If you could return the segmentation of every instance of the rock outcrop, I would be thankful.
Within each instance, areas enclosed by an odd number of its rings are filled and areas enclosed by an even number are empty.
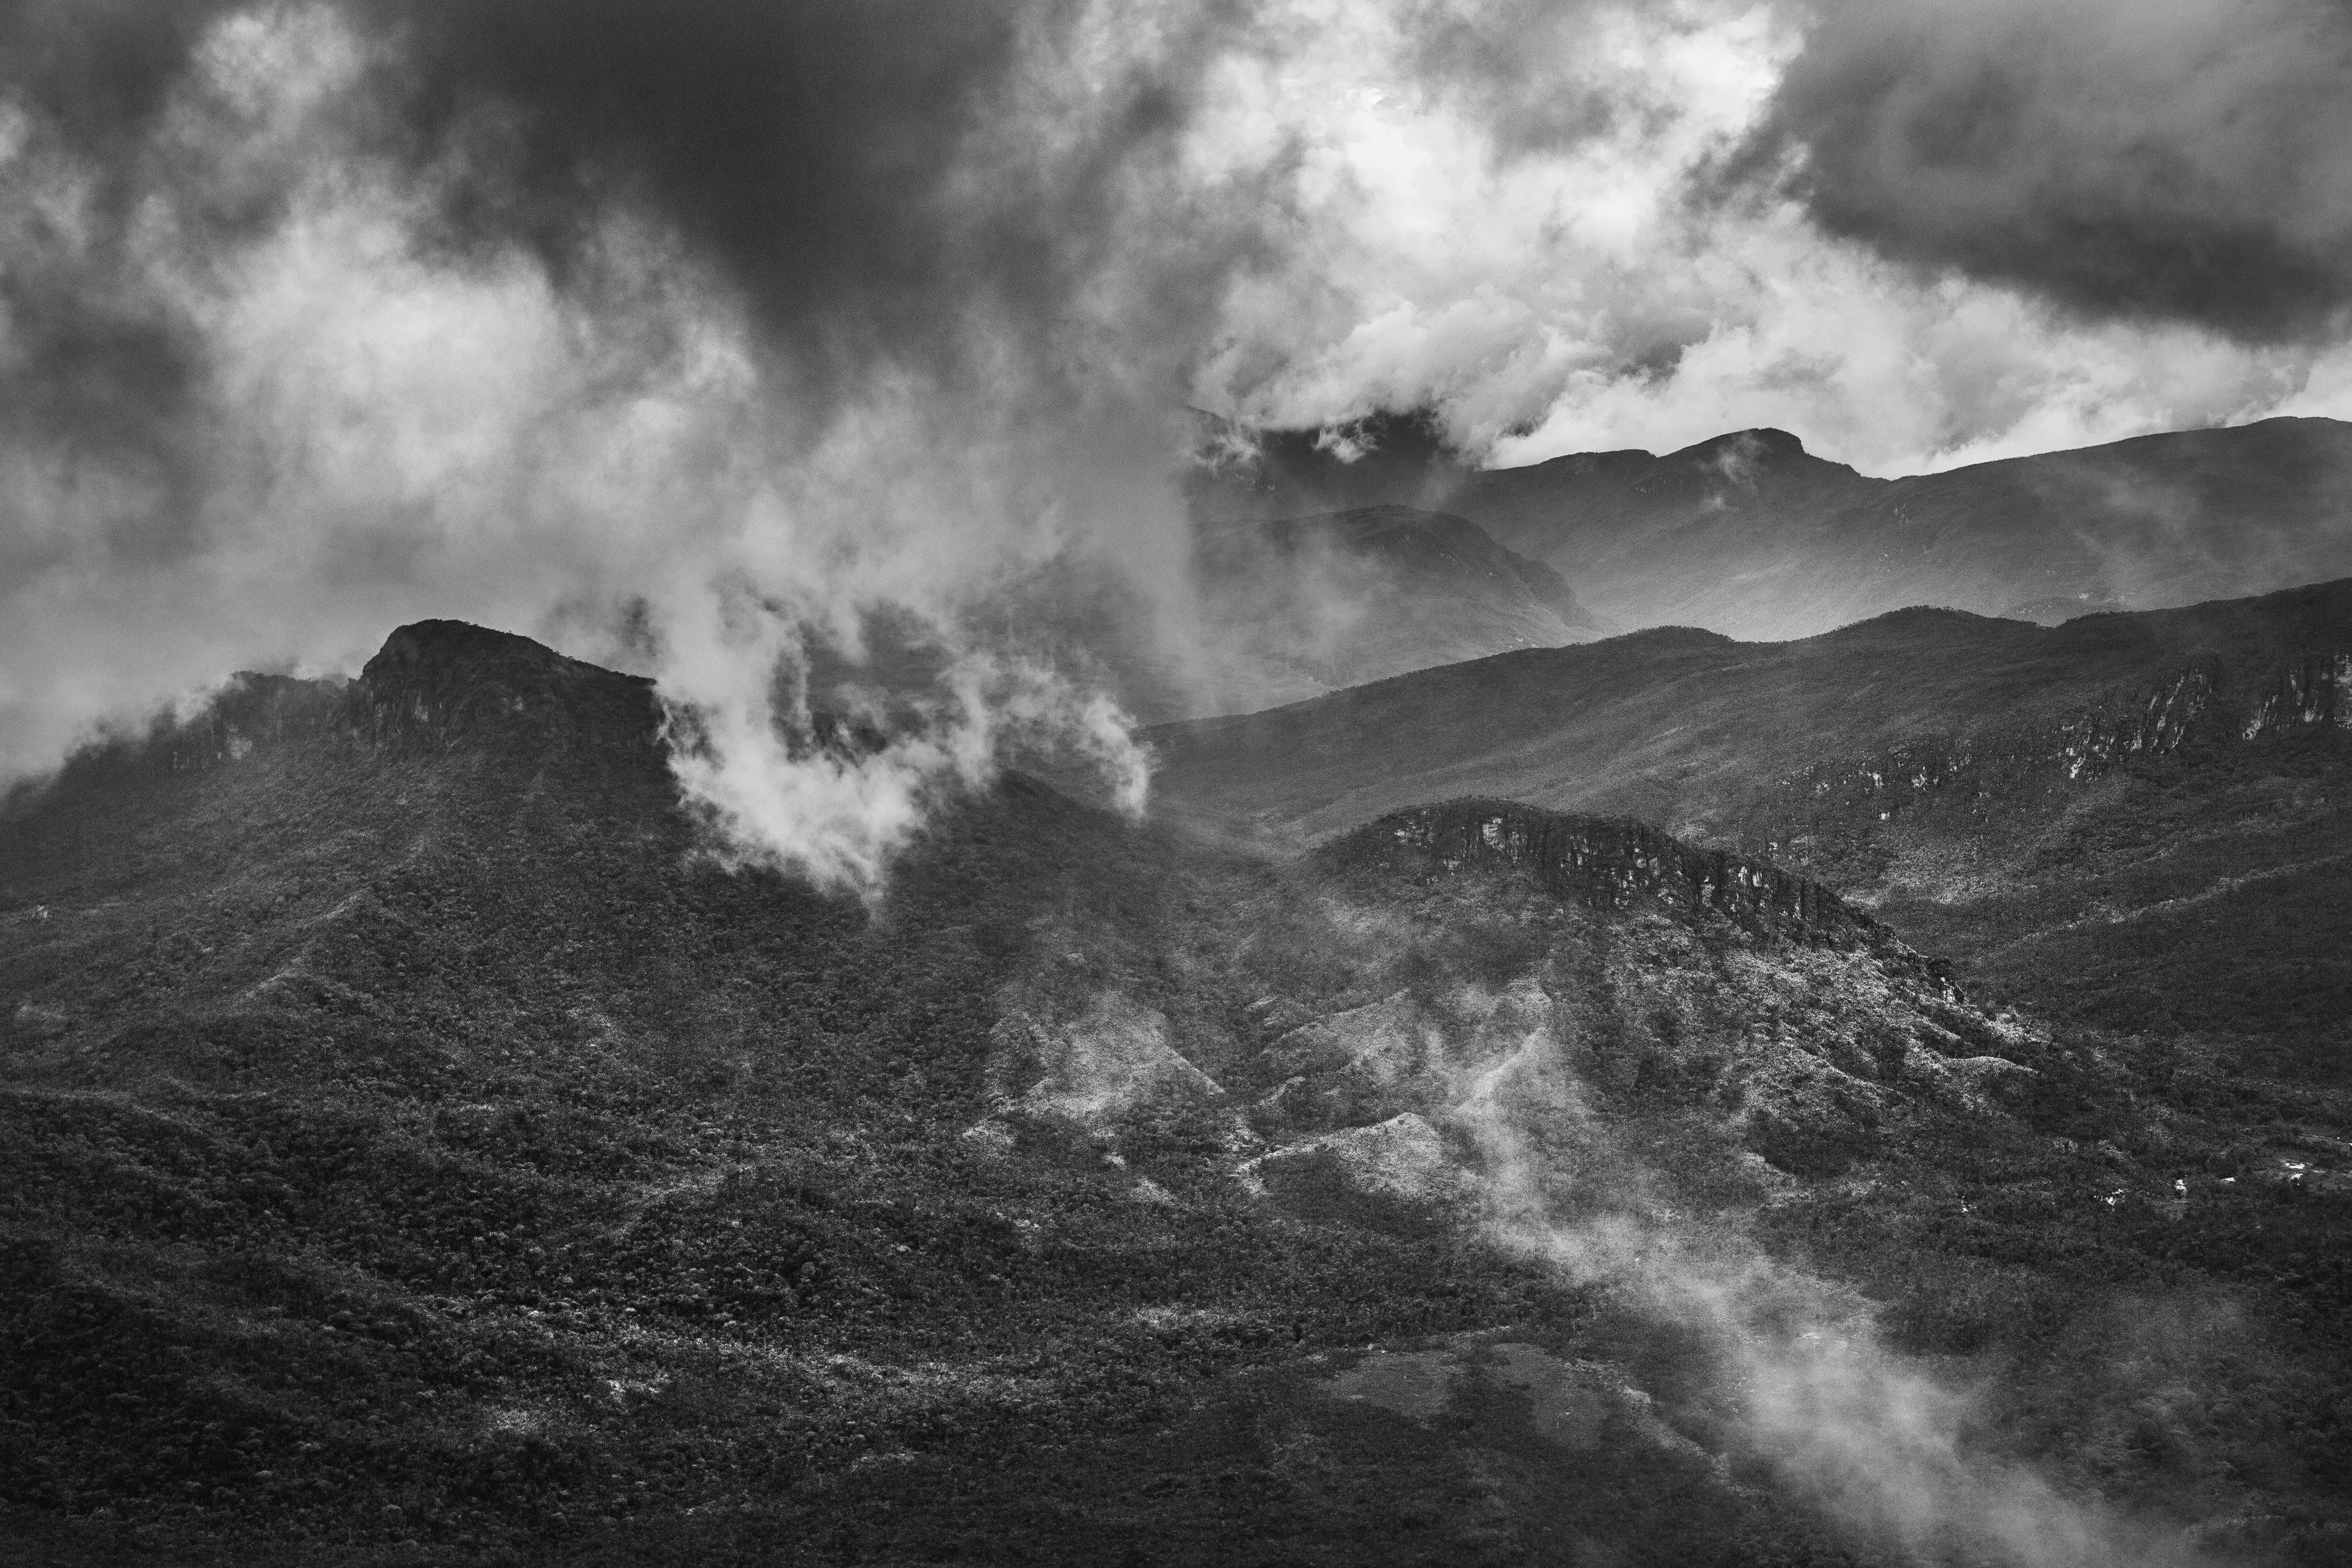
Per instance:
[[[526,747],[562,743],[623,751],[646,751],[656,744],[659,720],[650,681],[564,657],[530,639],[457,621],[435,620],[406,625],[392,633],[351,689],[347,721],[355,733],[373,743],[445,749],[472,742]]]
[[[1521,869],[1534,874],[1555,897],[1621,911],[1646,903],[1689,913],[1714,912],[1748,931],[1838,945],[1892,942],[1881,929],[1822,886],[1774,867],[1718,850],[1699,850],[1645,823],[1632,819],[1567,815],[1500,799],[1466,799],[1391,813],[1317,851],[1328,866],[1368,865],[1391,872],[1440,877],[1466,869]]]

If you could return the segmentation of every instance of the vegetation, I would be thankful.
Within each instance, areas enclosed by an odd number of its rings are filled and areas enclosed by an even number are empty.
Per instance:
[[[432,651],[349,692],[279,690],[246,751],[179,732],[94,757],[0,821],[0,1530],[55,1562],[1265,1562],[1857,1563],[1874,1550],[1806,1501],[1741,1469],[1704,1356],[1615,1293],[1467,1230],[1255,1197],[1235,1172],[1266,1149],[1432,1106],[1443,1063],[1374,1081],[1315,1045],[1393,1019],[1464,1040],[1536,992],[1566,1029],[1604,1140],[1570,1162],[1603,1194],[1636,1184],[1873,1299],[1897,1347],[1989,1391],[1978,1442],[2162,1519],[2217,1521],[2216,1546],[2324,1563],[2344,1542],[2347,1353],[2342,1200],[2284,1177],[2283,1150],[2326,1166],[2336,1090],[2097,1028],[2042,1029],[1957,999],[1885,933],[1812,942],[1644,896],[1603,907],[1501,867],[1466,877],[1334,849],[1292,863],[1120,821],[1018,777],[942,815],[874,909],[709,861],[648,744],[642,694],[580,666],[510,673],[541,722],[513,729]],[[1005,1020],[1064,1041],[1115,994],[1223,1090],[1078,1120],[1007,1101]],[[1336,1394],[1341,1373],[1435,1346],[1467,1366],[1452,1398],[1421,1415]],[[1517,1345],[1628,1381],[1573,1441],[1497,1357]],[[2017,1058],[2026,1088],[1972,1110],[1897,1068],[1903,1042]]]

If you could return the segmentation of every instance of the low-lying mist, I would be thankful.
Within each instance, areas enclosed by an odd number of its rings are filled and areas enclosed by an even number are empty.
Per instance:
[[[2053,1141],[2029,1125],[2042,1078],[2067,1071],[2070,1047],[2024,1020],[1979,1013],[1894,947],[1779,941],[1704,917],[1633,907],[1601,914],[1466,871],[1400,885],[1346,872],[1336,890],[1318,875],[1249,902],[1223,961],[1266,1039],[1220,1070],[1274,1155],[1254,1155],[1244,1181],[1286,1202],[1274,1168],[1324,1163],[1315,1214],[1329,1214],[1329,1189],[1353,1187],[1361,1223],[1390,1224],[1401,1200],[1418,1216],[1537,1264],[1591,1303],[1586,1329],[1549,1346],[1556,1354],[1615,1362],[1675,1428],[1712,1455],[1717,1481],[1799,1501],[1874,1561],[2055,1565],[2237,1562],[2223,1542],[2263,1485],[2196,1451],[2258,1453],[2270,1437],[2228,1409],[2227,1367],[2271,1354],[2230,1302],[2071,1279],[2072,1234],[2103,1210],[2063,1174],[2013,1319],[1979,1301],[1987,1321],[1958,1336],[1933,1331],[1944,1261],[1894,1237],[1920,1215],[1999,1204],[1973,1152],[1996,1152],[2021,1182],[2052,1184]],[[1851,1195],[1895,1228],[1833,1241],[1819,1258],[1779,1219]],[[2141,1326],[2179,1318],[2207,1328],[2144,1345]],[[2070,1360],[2050,1385],[2053,1300]],[[2162,1465],[2189,1463],[2194,1486],[2153,1486]],[[2144,1449],[2118,1466],[2115,1433]],[[2155,1435],[2184,1420],[2203,1436]]]
[[[1680,1212],[1654,1188],[1638,1157],[1628,1158],[1568,1067],[1561,1042],[1539,1026],[1466,1083],[1439,1121],[1467,1139],[1489,1185],[1487,1231],[1500,1245],[1543,1260],[1580,1285],[1609,1293],[1623,1309],[1688,1339],[1716,1380],[1729,1449],[1848,1526],[1863,1542],[1909,1561],[2011,1563],[2031,1568],[2103,1564],[2189,1564],[2210,1561],[2178,1531],[2066,1492],[1982,1422],[1976,1389],[1885,1344],[1870,1306],[1847,1288],[1767,1253],[1728,1222]],[[1578,1173],[1606,1163],[1613,1179],[1597,1193]]]

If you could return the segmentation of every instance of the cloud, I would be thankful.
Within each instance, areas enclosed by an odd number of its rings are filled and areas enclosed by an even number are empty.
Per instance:
[[[2022,271],[1954,266],[1824,216],[1825,169],[1857,157],[1877,122],[1820,123],[1821,146],[1802,142],[1791,95],[1889,27],[1896,8],[1690,5],[1563,7],[1553,25],[1511,32],[1511,5],[1357,7],[1337,19],[1312,59],[1285,54],[1230,66],[1205,88],[1195,137],[1237,146],[1283,126],[1297,153],[1297,232],[1277,263],[1242,282],[1195,395],[1203,405],[1263,426],[1343,426],[1378,409],[1433,409],[1459,449],[1498,465],[1625,446],[1668,451],[1743,426],[1791,428],[1815,450],[1881,475],[2265,416],[2341,379],[2346,340],[2325,308],[2282,318],[2292,332],[2236,334],[2217,315],[2163,304],[2092,311]],[[2156,66],[2116,92],[2104,124],[2124,140],[2168,124]],[[2247,110],[2269,85],[2242,70],[2213,84],[2203,100],[2217,116]],[[2051,147],[2048,168],[2103,182],[2095,147],[2080,140]],[[2292,194],[2275,171],[2247,185],[2242,200],[2284,224]],[[2202,241],[2184,228],[2170,258],[2152,237],[2150,263],[2194,268]],[[1941,8],[1942,30],[1960,35],[1983,7]],[[2075,236],[2051,231],[2051,268],[2075,255]],[[1534,80],[1549,120],[1531,128],[1522,99]],[[1989,207],[1969,232],[2018,228]],[[2315,186],[2334,164],[2308,158],[2297,166]],[[1888,163],[1886,190],[1907,191],[1906,166]],[[2106,7],[2126,31],[2137,8]]]
[[[936,647],[925,709],[952,731],[961,699],[938,679],[965,659],[1052,665],[1083,688],[1150,668],[1176,681],[1207,668],[1176,470],[1198,436],[1190,405],[1249,426],[1359,429],[1377,411],[1427,410],[1458,450],[1501,462],[1774,425],[1876,473],[2352,400],[2352,360],[2323,327],[2331,296],[2291,269],[2243,321],[2168,284],[2094,312],[2030,263],[2040,222],[2125,143],[2193,143],[2219,161],[2168,200],[2270,222],[2267,255],[2332,257],[2333,190],[2260,93],[2305,94],[2320,136],[2323,20],[2278,0],[2179,104],[2147,88],[2216,38],[2204,10],[2163,10],[2097,119],[2054,130],[2040,175],[1958,186],[2011,261],[1942,258],[1933,224],[1862,177],[1914,143],[1899,127],[1948,58],[2013,61],[2018,13],[1996,8],[1969,26],[1854,5],[1804,17],[1733,0],[1530,6],[1520,0],[986,0],[971,5],[366,0],[14,2],[0,22],[0,773],[43,768],[100,719],[131,716],[241,665],[347,670],[399,620],[456,615],[549,637],[579,656],[637,661],[679,703],[713,711],[793,681],[792,648],[856,657],[868,619],[908,617]],[[1891,119],[1832,122],[1819,108],[1871,60]],[[2079,5],[2053,14],[2053,61],[2116,31]],[[706,643],[767,665],[740,678],[678,652]],[[2057,79],[2026,73],[2018,105],[2049,104]]]
[[[940,681],[946,694],[920,701],[896,731],[845,739],[819,733],[805,709],[777,723],[769,673],[776,661],[738,637],[694,650],[671,676],[667,709],[674,770],[693,808],[717,831],[718,858],[729,866],[764,865],[874,896],[885,886],[890,861],[946,796],[987,784],[1006,750],[1019,748],[1077,761],[1107,780],[1112,803],[1130,816],[1141,814],[1148,792],[1151,758],[1108,695],[1080,689],[1049,666],[973,654],[956,660]]]
[[[2352,138],[2352,14],[2329,0],[2030,0],[1954,6],[1913,0],[1828,0],[1808,29],[1739,163],[1778,170],[1817,225],[1904,263],[2014,287],[2094,318],[2193,323],[2245,342],[2269,343],[2343,331],[2352,291],[2352,179],[2340,151]]]
[[[1984,1443],[1970,1392],[1883,1342],[1867,1308],[1846,1289],[1769,1256],[1736,1229],[1695,1218],[1657,1196],[1639,1152],[1623,1149],[1572,1071],[1546,1007],[1514,1046],[1506,1032],[1486,1043],[1509,1047],[1458,1083],[1459,1098],[1440,1119],[1471,1141],[1490,1185],[1487,1226],[1500,1244],[1554,1268],[1580,1284],[1603,1288],[1642,1317],[1680,1331],[1712,1363],[1716,1384],[1734,1416],[1725,1434],[1792,1491],[1824,1510],[1870,1546],[1893,1550],[1906,1561],[1969,1561],[2041,1568],[2165,1563],[2186,1568],[2209,1560],[2178,1531],[2063,1490],[2048,1477]],[[1598,1168],[1612,1177],[1600,1191],[1588,1173]]]
[[[13,505],[0,544],[0,770],[38,768],[104,716],[131,714],[241,664],[350,668],[398,619],[451,614],[541,634],[586,655],[645,663],[697,743],[680,778],[745,851],[830,879],[871,880],[914,805],[993,765],[969,748],[1057,739],[1131,801],[1142,784],[1115,710],[1048,669],[1050,626],[1007,627],[1000,607],[1074,559],[1107,559],[1148,580],[1182,558],[1181,512],[1170,473],[1189,418],[1160,388],[1198,290],[1239,245],[1211,185],[1169,186],[1163,143],[1200,13],[1039,5],[961,8],[951,25],[885,8],[773,5],[406,7],[353,2],[117,16],[88,34],[58,10],[21,6],[5,16],[18,52],[0,121],[7,232],[0,479]],[[952,653],[936,689],[898,715],[922,731],[845,758],[744,726],[811,642],[856,655],[864,621],[888,609]]]

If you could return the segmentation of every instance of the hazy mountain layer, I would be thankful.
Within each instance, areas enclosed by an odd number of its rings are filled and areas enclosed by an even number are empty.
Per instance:
[[[2021,1560],[1988,1520],[2076,1542],[2084,1562],[2190,1561],[2259,1549],[2320,1563],[2344,1526],[2347,1288],[2331,1199],[2285,1201],[2248,1128],[2277,1129],[2273,1101],[2183,1095],[2181,1074],[1973,1000],[1867,912],[1759,856],[1695,848],[1643,825],[1473,800],[1398,813],[1290,861],[1124,822],[1017,779],[938,820],[874,909],[709,861],[667,776],[646,686],[500,636],[439,622],[402,631],[350,686],[250,679],[188,724],[87,758],[0,816],[0,1540],[50,1561],[1494,1563]]]
[[[1256,465],[1203,479],[1194,504],[1203,516],[1266,515],[1385,500],[1439,507],[1475,521],[1506,547],[1557,568],[1595,613],[1626,627],[1685,624],[1752,639],[1801,637],[1908,605],[1927,605],[2047,621],[2067,602],[2090,609],[2162,607],[2252,595],[2352,574],[2352,426],[2335,420],[2278,418],[2236,428],[2168,433],[1887,481],[1807,454],[1798,437],[1769,428],[1728,434],[1662,457],[1637,450],[1573,455],[1519,468],[1464,470],[1410,429],[1395,431],[1397,452],[1349,468],[1318,448],[1276,440]]]
[[[1066,560],[993,610],[985,628],[1004,646],[1043,654],[1104,684],[1143,722],[1260,710],[1396,674],[1513,649],[1586,642],[1608,630],[1554,570],[1500,547],[1474,523],[1445,514],[1386,505],[1329,514],[1203,527],[1192,541],[1181,607],[1154,601],[1114,574]],[[913,616],[876,608],[862,615],[855,658],[815,635],[802,639],[810,700],[819,709],[860,715],[887,727],[893,710],[939,700],[940,676],[953,659],[937,631]]]
[[[1194,552],[1213,686],[1213,711],[1250,710],[1409,671],[1522,647],[1553,647],[1590,640],[1605,630],[1556,571],[1497,546],[1481,529],[1459,517],[1386,506],[1261,523],[1244,521],[1203,529]]]

